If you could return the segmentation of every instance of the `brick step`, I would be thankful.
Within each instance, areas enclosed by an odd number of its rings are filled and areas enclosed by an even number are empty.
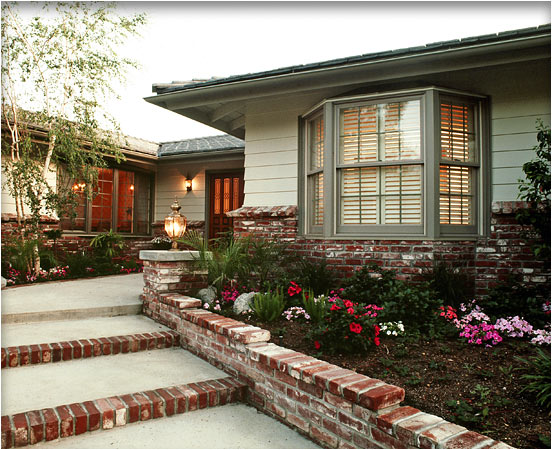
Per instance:
[[[111,396],[94,400],[68,404],[55,407],[1,416],[1,440],[2,448],[22,447],[56,439],[80,435],[87,432],[112,429],[136,422],[166,417],[191,411],[242,401],[245,397],[246,385],[229,377],[142,391],[131,394]]]
[[[93,338],[48,343],[1,347],[1,368],[13,368],[23,366],[69,361],[94,357],[138,352],[142,351],[169,348],[180,345],[179,334],[173,330],[146,333],[139,333],[107,337]]]

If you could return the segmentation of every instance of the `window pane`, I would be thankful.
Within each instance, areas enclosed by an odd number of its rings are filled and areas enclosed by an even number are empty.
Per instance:
[[[109,231],[112,227],[112,209],[113,187],[113,169],[99,169],[98,174],[98,184],[95,190],[95,195],[92,202],[91,232],[98,232]]]
[[[472,173],[474,169],[469,167],[440,165],[440,224],[465,225],[471,225],[474,223],[473,206]]]
[[[61,229],[64,230],[81,231],[85,231],[86,227],[86,195],[85,191],[86,187],[83,183],[74,183],[72,187],[73,190],[77,196],[77,205],[74,211],[77,217],[72,218],[66,217],[62,217],[60,221]]]
[[[469,161],[473,162],[475,159],[475,151],[476,143],[475,138],[474,115],[474,106],[467,104],[455,104],[451,102],[443,102],[441,105],[441,153],[442,159],[453,161]]]
[[[320,172],[309,177],[309,187],[310,209],[311,224],[314,226],[319,226],[323,224],[323,213],[324,209],[323,194],[323,174],[324,173]]]
[[[350,164],[375,161],[412,159],[421,159],[420,100],[343,108],[340,112],[340,122],[339,151],[341,164]]]
[[[134,194],[135,214],[136,222],[134,226],[134,232],[137,234],[149,234],[150,230],[150,214],[151,194],[150,187],[151,185],[149,176],[141,173],[135,173],[134,175],[135,185]]]
[[[309,139],[309,159],[310,161],[309,166],[310,170],[315,170],[323,167],[324,145],[324,122],[321,116],[310,122]]]
[[[422,224],[422,167],[418,166],[369,167],[342,170],[341,213],[341,224]]]
[[[118,173],[117,218],[117,232],[128,233],[133,233],[133,228],[134,204],[135,183],[133,172],[119,170]]]

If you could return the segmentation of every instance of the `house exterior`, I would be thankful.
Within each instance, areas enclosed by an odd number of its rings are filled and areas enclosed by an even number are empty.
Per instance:
[[[72,252],[86,250],[90,241],[95,235],[112,229],[123,236],[127,245],[126,252],[129,256],[138,257],[139,250],[152,248],[150,241],[154,235],[164,234],[164,219],[171,211],[170,204],[177,198],[188,221],[188,227],[212,235],[232,229],[232,221],[224,213],[241,207],[243,202],[243,163],[244,141],[229,135],[222,135],[164,143],[160,144],[127,136],[122,140],[120,148],[126,159],[121,163],[108,159],[108,168],[99,169],[97,193],[91,201],[87,200],[83,192],[75,220],[42,216],[41,226],[44,230],[62,229],[62,238],[56,242],[57,248]],[[14,200],[3,186],[2,193],[2,231],[4,239],[18,230]],[[51,185],[56,185],[59,181],[56,171],[51,170],[48,180]],[[75,182],[73,189],[84,192],[84,187]],[[185,186],[185,180],[190,180],[191,184],[189,192]]]
[[[372,261],[399,272],[402,277],[416,277],[436,260],[446,260],[473,273],[478,294],[512,274],[522,274],[527,281],[542,282],[549,280],[549,268],[535,260],[515,220],[514,210],[525,205],[518,201],[518,179],[522,177],[522,164],[534,157],[537,120],[550,124],[550,25],[347,58],[199,82],[153,85],[154,95],[145,100],[208,125],[244,140],[244,205],[227,213],[233,220],[235,235],[252,234],[289,241],[292,248],[311,259],[324,259],[338,270],[348,272]],[[156,220],[160,218],[174,192],[181,192],[176,178],[179,169],[166,164],[167,183],[157,181]],[[189,209],[200,218],[200,205]]]

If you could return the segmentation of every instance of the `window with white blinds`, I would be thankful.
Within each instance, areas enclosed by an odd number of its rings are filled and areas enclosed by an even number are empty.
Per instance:
[[[414,236],[436,238],[443,236],[473,236],[483,229],[481,222],[486,220],[478,211],[488,195],[481,185],[485,183],[482,130],[485,126],[481,119],[485,110],[485,97],[440,88],[428,87],[393,93],[327,100],[305,115],[304,140],[302,166],[303,229],[308,234],[330,236]]]
[[[439,186],[439,207],[440,223],[448,225],[474,225],[474,174],[478,168],[477,159],[474,105],[455,101],[440,101],[440,136],[441,150],[439,171],[440,175]]]
[[[324,120],[322,116],[318,116],[309,122],[308,133],[308,156],[307,179],[308,189],[309,207],[310,227],[313,232],[321,227],[323,223],[324,205],[323,187],[324,151]]]
[[[406,101],[342,107],[339,111],[339,122],[338,177],[341,181],[340,200],[340,225],[422,224],[422,168],[421,149],[420,100]]]

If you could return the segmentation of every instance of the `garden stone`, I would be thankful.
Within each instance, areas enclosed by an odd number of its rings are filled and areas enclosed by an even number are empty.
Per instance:
[[[250,303],[257,292],[248,292],[250,293],[241,294],[235,301],[233,306],[233,310],[235,314],[240,314],[250,309]]]
[[[1,277],[1,288],[5,288],[7,284],[7,280],[3,277]]]
[[[210,305],[213,303],[216,297],[216,290],[213,286],[209,286],[209,287],[201,289],[197,294],[198,298],[202,301],[202,304],[207,303]]]

